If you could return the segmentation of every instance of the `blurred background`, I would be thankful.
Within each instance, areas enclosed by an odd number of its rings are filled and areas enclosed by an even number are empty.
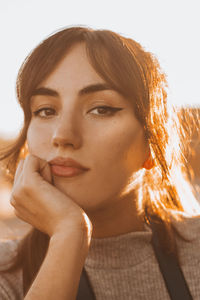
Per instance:
[[[112,0],[75,0],[71,1],[63,0],[16,0],[0,1],[0,35],[1,39],[0,56],[0,83],[1,87],[0,100],[0,149],[15,140],[23,124],[23,114],[17,102],[15,92],[15,83],[18,71],[25,58],[40,41],[52,33],[63,27],[75,25],[83,25],[98,29],[109,29],[136,40],[143,45],[145,49],[154,53],[159,60],[163,69],[167,75],[169,86],[169,101],[180,108],[179,118],[189,132],[190,138],[184,142],[190,146],[191,151],[186,154],[193,172],[192,182],[196,187],[200,186],[200,130],[199,126],[200,104],[199,88],[200,84],[200,61],[199,57],[200,49],[200,37],[199,33],[200,23],[199,13],[200,9],[200,0],[170,0],[166,1],[154,0],[126,0],[122,1]],[[0,237],[17,236],[25,233],[29,226],[14,216],[12,208],[9,203],[11,183],[5,176],[5,172],[1,169],[0,174]]]

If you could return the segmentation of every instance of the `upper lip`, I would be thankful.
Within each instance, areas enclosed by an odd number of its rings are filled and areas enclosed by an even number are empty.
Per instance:
[[[82,165],[73,159],[71,158],[70,158],[57,157],[53,159],[48,162],[52,165],[57,165],[69,167],[73,167],[85,170],[89,170],[90,169]]]

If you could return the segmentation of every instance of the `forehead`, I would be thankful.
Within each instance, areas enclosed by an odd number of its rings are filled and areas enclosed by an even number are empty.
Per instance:
[[[72,48],[65,56],[60,62],[51,74],[42,82],[41,82],[40,86],[47,86],[53,89],[71,90],[72,88],[73,90],[77,89],[79,90],[85,86],[98,82],[99,83],[105,83],[105,81],[99,76],[95,70],[91,65],[87,55],[86,48],[84,43],[79,43]]]
[[[74,46],[64,57],[50,75],[43,81],[39,85],[32,93],[31,103],[35,100],[35,96],[40,95],[47,96],[51,96],[62,99],[74,99],[78,97],[88,97],[92,96],[97,93],[104,93],[104,96],[112,98],[112,100],[115,99],[115,102],[119,101],[129,106],[133,109],[133,104],[131,100],[123,96],[115,87],[109,85],[104,79],[100,77],[96,71],[92,66],[88,58],[85,45],[84,43],[79,43]]]

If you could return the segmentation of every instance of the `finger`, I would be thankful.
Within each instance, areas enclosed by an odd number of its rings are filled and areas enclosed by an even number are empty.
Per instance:
[[[28,170],[31,170],[31,172],[39,172],[40,168],[39,158],[34,155],[30,154],[29,153],[24,161],[24,171],[27,173]]]
[[[41,220],[38,221],[34,214],[33,215],[30,211],[23,207],[19,206],[18,207],[14,207],[13,211],[16,217],[20,219],[30,225],[45,233],[47,233],[46,230],[44,230],[43,226],[40,225],[42,224]]]
[[[52,183],[52,175],[51,170],[49,164],[45,161],[43,164],[43,165],[40,170],[40,173],[43,178],[50,183]]]
[[[15,208],[22,207],[20,200],[21,200],[21,197],[17,196],[15,191],[13,190],[11,193],[10,197],[10,201],[9,199],[11,205]]]
[[[11,195],[10,199],[10,203],[15,209],[16,205],[16,201],[12,194]]]
[[[32,222],[33,224],[32,218],[28,215],[26,210],[20,207],[16,208],[18,209],[14,208],[14,213],[16,217],[33,226],[33,225]]]
[[[35,175],[39,176],[46,181],[50,183],[52,182],[52,177],[50,167],[48,163],[44,160],[39,158],[39,157],[29,154],[26,158],[24,162],[23,171],[24,176],[24,180],[30,180],[30,178],[39,178],[37,177],[32,177]]]
[[[24,162],[24,172],[26,175],[27,176],[32,176],[34,172],[39,174],[41,168],[43,168],[45,166],[46,162],[38,157],[31,154],[29,154],[26,158]]]
[[[14,186],[19,179],[22,174],[23,170],[24,161],[25,160],[21,159],[18,164],[15,174],[14,179]]]

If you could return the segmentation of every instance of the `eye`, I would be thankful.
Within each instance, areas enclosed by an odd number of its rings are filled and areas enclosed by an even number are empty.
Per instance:
[[[41,118],[47,118],[51,117],[51,116],[56,114],[56,113],[55,109],[47,107],[46,107],[39,109],[33,112],[33,115],[36,116],[40,117]]]
[[[105,115],[113,115],[118,111],[122,110],[123,108],[112,107],[106,106],[100,106],[96,107],[89,111],[89,112],[97,110],[96,111],[99,113],[94,113],[92,114],[104,116]]]

